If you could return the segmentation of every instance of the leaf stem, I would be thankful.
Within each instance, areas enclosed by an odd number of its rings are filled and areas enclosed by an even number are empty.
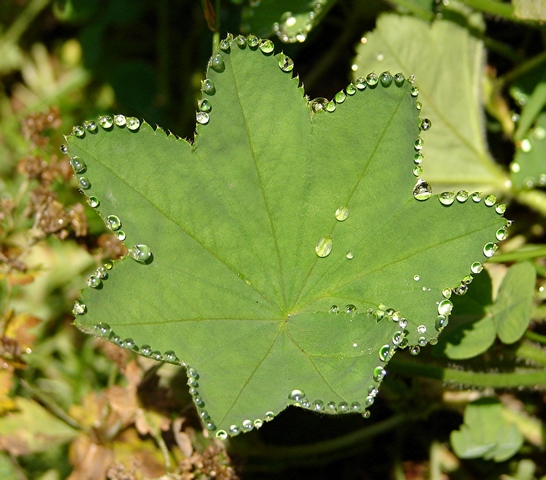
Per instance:
[[[507,388],[546,386],[546,371],[529,369],[510,372],[495,372],[489,373],[485,372],[465,371],[431,365],[426,365],[404,360],[398,360],[394,359],[389,362],[389,372],[406,375],[414,376],[418,376],[440,380],[446,382],[478,387]]]
[[[523,261],[546,256],[546,247],[535,247],[533,248],[527,248],[523,250],[518,250],[511,252],[495,255],[488,260],[489,263],[501,263],[519,261]]]
[[[221,0],[216,0],[215,5],[215,29],[213,34],[213,38],[212,53],[214,54],[218,48],[220,43],[220,33],[221,17],[220,19],[221,13],[220,11],[221,7]]]
[[[513,6],[496,0],[460,0],[465,4],[470,7],[476,10],[495,15],[513,21],[518,19],[513,16]]]
[[[542,52],[544,53],[539,54],[534,57],[530,59],[525,61],[513,69],[502,76],[498,77],[496,87],[501,90],[505,85],[512,82],[517,78],[525,74],[531,70],[542,64],[546,62],[546,51]]]
[[[543,366],[546,366],[546,351],[539,347],[535,346],[530,343],[526,342],[522,342],[516,349],[515,354],[519,357],[530,360],[534,362]]]

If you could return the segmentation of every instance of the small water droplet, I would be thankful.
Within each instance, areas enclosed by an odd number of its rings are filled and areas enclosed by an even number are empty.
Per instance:
[[[423,150],[422,149],[424,145],[424,141],[423,138],[419,137],[418,137],[414,143],[414,149],[417,151]]]
[[[362,413],[362,417],[366,419],[370,418],[371,414],[372,413],[368,410],[366,410]]]
[[[416,86],[412,86],[411,89],[410,93],[412,97],[417,97],[419,94],[419,90]]]
[[[356,89],[354,85],[352,83],[348,85],[345,90],[347,95],[351,96],[355,94],[356,93]]]
[[[483,253],[487,258],[489,258],[493,256],[498,247],[495,243],[491,242],[489,242],[484,246]]]
[[[347,219],[349,215],[349,211],[348,207],[344,206],[338,208],[335,213],[335,217],[338,221],[342,222],[346,220]]]
[[[403,74],[401,73],[396,73],[394,76],[394,80],[395,84],[397,87],[401,87],[404,83],[405,82],[405,78]]]
[[[214,70],[218,72],[223,72],[225,69],[225,65],[223,57],[220,53],[216,53],[211,57],[210,62],[210,67]]]
[[[436,330],[440,331],[441,330],[448,324],[448,319],[447,317],[443,315],[438,315],[435,321],[435,326]]]
[[[136,261],[140,263],[146,263],[152,256],[151,249],[146,245],[141,244],[135,245],[129,250],[129,255]]]
[[[101,279],[105,279],[108,277],[108,273],[105,267],[101,266],[100,268],[99,266],[95,272],[95,274],[96,276]]]
[[[292,59],[283,53],[279,53],[277,56],[278,64],[281,70],[285,72],[290,72],[292,71],[294,67],[294,63]]]
[[[77,125],[73,127],[72,131],[73,135],[79,138],[83,138],[85,135],[85,129],[81,126]]]
[[[247,36],[247,43],[250,48],[255,49],[259,44],[259,38],[256,36],[251,34]]]
[[[384,378],[387,372],[386,371],[383,367],[379,366],[378,366],[374,368],[373,373],[373,379],[377,382],[381,382]]]
[[[354,256],[353,252],[347,252],[346,257],[348,260],[352,260],[354,257]]]
[[[432,125],[432,124],[431,120],[427,118],[424,118],[420,120],[420,124],[419,126],[422,131],[426,131],[430,129]]]
[[[413,196],[416,200],[423,201],[428,200],[432,195],[432,189],[430,185],[425,180],[419,179],[416,184],[413,190]]]
[[[335,402],[331,401],[327,403],[327,406],[328,410],[332,412],[337,412],[337,406]]]
[[[366,84],[372,88],[378,85],[379,79],[378,75],[372,72],[373,73],[369,73],[366,77]]]
[[[415,106],[417,110],[421,110],[422,108],[422,104],[421,102],[417,102],[416,101]]]
[[[489,207],[493,206],[496,202],[496,197],[493,195],[487,195],[484,200],[485,205]]]
[[[264,418],[266,422],[272,421],[275,417],[275,414],[273,412],[269,411],[265,414]]]
[[[216,437],[219,439],[224,440],[228,438],[228,435],[226,431],[222,430],[218,430],[216,433]]]
[[[217,427],[216,426],[212,421],[209,421],[205,423],[207,430],[212,431],[216,430]]]
[[[97,208],[100,204],[99,199],[96,197],[89,197],[87,200],[87,202],[91,208]]]
[[[351,405],[351,410],[354,412],[360,412],[361,406],[359,402],[353,402]]]
[[[115,215],[109,215],[106,219],[106,225],[110,230],[114,231],[118,230],[121,226],[121,220]]]
[[[382,73],[381,73],[379,77],[379,80],[382,86],[386,88],[390,86],[393,82],[393,78],[390,72],[386,71]]]
[[[126,125],[126,118],[124,115],[118,114],[114,116],[114,122],[118,127],[122,127]]]
[[[318,256],[322,258],[326,257],[331,253],[332,249],[332,240],[330,236],[327,236],[320,239],[315,247],[315,251],[317,255]]]
[[[142,355],[147,356],[149,356],[152,352],[152,348],[150,345],[146,344],[145,344],[141,346],[139,351]]]
[[[464,295],[466,294],[468,290],[468,286],[465,284],[463,283],[457,287],[453,289],[453,293],[454,293],[457,295]]]
[[[327,112],[332,113],[336,110],[336,104],[334,100],[330,101],[326,104],[325,108]]]
[[[243,49],[246,47],[247,43],[246,38],[242,35],[237,35],[239,36],[235,37],[235,42],[239,48]]]
[[[506,205],[501,203],[500,203],[495,206],[495,211],[500,215],[504,214],[506,210]]]
[[[89,121],[84,121],[83,125],[86,130],[91,133],[95,133],[96,132],[98,127],[96,122],[87,120]]]
[[[164,353],[164,360],[170,363],[179,363],[179,360],[174,351],[170,350]],[[203,412],[201,413],[205,413],[207,412]]]
[[[418,326],[417,329],[416,329],[419,334],[423,334],[427,331],[427,327],[424,325],[422,324]]]
[[[264,422],[260,419],[256,419],[255,421],[254,419],[254,427],[258,429],[262,427],[263,423]]]
[[[400,328],[404,329],[406,328],[408,324],[408,320],[406,318],[402,318],[398,323]]]
[[[352,314],[357,312],[357,310],[356,306],[352,304],[349,304],[345,306],[345,313],[348,314]]]
[[[423,168],[419,165],[416,165],[413,169],[412,171],[413,175],[417,177],[421,176],[423,172]]]
[[[410,347],[409,352],[410,354],[415,356],[419,354],[420,352],[420,347],[417,345]]]
[[[70,162],[75,173],[78,174],[85,172],[87,168],[86,163],[81,159],[77,156],[74,156],[71,160]]]
[[[442,192],[439,196],[439,200],[441,204],[445,206],[449,206],[453,204],[455,200],[455,192]]]
[[[240,432],[240,428],[239,427],[235,425],[231,425],[229,428],[231,434],[235,435],[239,433]]]
[[[65,144],[61,144],[60,149],[61,153],[66,155],[67,153],[68,155],[68,148]]]
[[[110,325],[106,323],[100,322],[95,327],[95,329],[99,335],[106,337],[110,335],[112,331]]]
[[[420,152],[418,152],[414,154],[414,163],[418,165],[420,165],[424,159],[424,157],[422,153]]]
[[[508,235],[505,227],[503,227],[498,230],[497,229],[496,236],[497,240],[501,241],[506,239]]]
[[[346,412],[348,410],[349,406],[347,402],[340,402],[338,406],[340,412]]]
[[[85,304],[79,300],[76,300],[74,304],[73,309],[72,311],[74,315],[81,315],[85,314],[87,309]]]
[[[439,315],[449,316],[451,312],[453,307],[453,306],[452,302],[448,299],[443,299],[445,300],[440,301],[437,308]]]
[[[324,409],[324,405],[323,401],[319,400],[315,400],[313,403],[313,409],[316,411],[323,411]]]
[[[362,90],[361,91],[366,89],[367,85],[366,79],[362,77],[360,77],[355,80],[355,86],[358,90]]]
[[[480,273],[483,269],[483,265],[479,262],[475,262],[471,264],[471,272],[475,274],[476,274]]]
[[[471,194],[471,198],[473,202],[478,203],[482,200],[482,194],[479,192],[475,192]]]
[[[208,123],[210,118],[208,113],[200,111],[196,113],[196,119],[197,123],[204,125]]]
[[[413,74],[408,77],[408,81],[411,85],[412,84],[415,82],[415,74],[414,76]]]
[[[245,420],[242,422],[242,426],[245,431],[248,431],[252,430],[253,426],[253,424],[251,420]]]
[[[209,95],[213,95],[216,91],[215,85],[214,84],[212,80],[208,79],[204,79],[202,82],[202,89],[203,93],[205,93]]]
[[[209,100],[205,99],[203,99],[198,102],[198,107],[201,112],[210,112],[212,108],[212,106]]]
[[[127,338],[123,341],[125,348],[131,349],[135,348],[136,344],[134,340],[131,338]]]
[[[529,153],[532,149],[532,144],[529,139],[523,139],[521,142],[520,147],[523,153]]]
[[[266,54],[270,54],[274,49],[274,45],[272,41],[268,39],[267,39],[260,42],[259,48],[262,52]]]
[[[341,91],[337,93],[336,94],[334,97],[334,102],[335,100],[336,104],[340,104],[344,102],[346,100],[346,96],[345,92]]]
[[[87,285],[90,287],[95,288],[99,288],[102,284],[101,279],[94,275],[91,275],[87,280]]]
[[[310,102],[310,106],[313,113],[317,113],[325,110],[328,103],[328,102],[327,98],[319,97],[314,99]]]
[[[393,345],[396,346],[400,345],[404,337],[404,335],[402,331],[397,331],[393,334],[392,341]]]
[[[140,125],[140,121],[138,118],[134,117],[127,117],[126,125],[129,130],[132,131],[136,131],[139,129]]]
[[[451,297],[452,291],[450,288],[445,288],[442,290],[442,294],[444,298],[449,299]]]
[[[418,274],[414,275],[413,280],[415,281],[419,281],[420,279],[420,275],[416,275]]]
[[[332,305],[330,308],[329,312],[332,313],[336,314],[339,313],[339,307],[336,305]]]
[[[124,231],[120,230],[117,233],[116,231],[116,236],[119,241],[124,241],[126,239],[126,235]]]
[[[78,180],[80,187],[85,190],[90,188],[91,186],[91,184],[87,177],[83,176],[81,177],[79,177]]]
[[[419,337],[418,342],[419,346],[425,346],[427,342],[426,343],[426,338],[424,336],[420,336],[422,337]]]
[[[379,359],[384,362],[386,362],[389,357],[390,351],[391,353],[391,349],[390,345],[386,344],[387,345],[383,345],[379,350]]]
[[[302,401],[305,397],[305,393],[303,391],[296,389],[292,391],[291,391],[288,397],[288,399],[293,401],[298,402]]]
[[[113,121],[112,117],[108,115],[103,115],[105,116],[100,116],[98,120],[99,125],[104,129],[110,129],[113,125]]]

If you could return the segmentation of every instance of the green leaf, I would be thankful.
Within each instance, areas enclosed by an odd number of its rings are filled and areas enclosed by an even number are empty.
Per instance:
[[[310,32],[320,21],[328,10],[335,4],[336,0],[326,0],[318,2],[314,0],[259,0],[257,1],[250,1],[250,5],[243,10],[241,21],[241,31],[255,34],[262,37],[267,37],[274,34],[282,41],[286,43],[304,42]]]
[[[533,128],[529,130],[527,135],[518,142],[515,156],[511,166],[511,179],[514,186],[519,189],[523,188],[530,189],[538,186],[542,187],[546,185],[546,163],[544,159],[546,156],[546,113],[541,113],[538,117],[536,124]]]
[[[453,431],[450,437],[451,443],[456,454],[459,458],[481,458],[502,462],[512,457],[521,447],[523,443],[523,438],[516,426],[507,422],[503,415],[503,406],[493,398],[483,398],[466,406],[464,416],[464,423],[458,431]]]
[[[193,144],[123,116],[107,118],[76,128],[67,140],[81,186],[106,222],[125,240],[131,254],[110,270],[98,269],[75,309],[77,326],[150,357],[187,365],[192,395],[208,427],[221,437],[252,429],[293,403],[326,413],[363,412],[373,402],[387,362],[397,347],[409,345],[416,354],[420,346],[437,337],[438,313],[450,314],[451,302],[442,298],[442,290],[459,286],[473,262],[485,261],[484,245],[493,246],[495,232],[506,222],[492,207],[462,197],[446,207],[436,197],[426,200],[426,184],[419,182],[415,199],[414,146],[419,133],[418,112],[407,81],[370,77],[369,83],[336,96],[337,103],[320,99],[309,101],[290,74],[292,63],[285,55],[270,56],[269,40],[257,48],[238,39],[221,42],[224,50],[212,58],[203,87],[196,138]]]
[[[426,178],[435,191],[460,189],[479,190],[503,189],[506,177],[489,155],[484,136],[482,97],[482,80],[484,60],[484,44],[472,31],[481,28],[481,16],[475,13],[467,18],[446,9],[443,15],[450,20],[436,20],[431,24],[415,18],[390,14],[382,15],[377,21],[375,30],[365,35],[366,42],[358,46],[357,53],[355,78],[370,70],[377,72],[388,70],[392,72],[402,71],[415,75],[419,99],[422,103],[421,117],[431,119],[432,127],[426,138]]]
[[[501,341],[506,344],[511,344],[516,342],[522,337],[529,325],[531,318],[531,312],[535,287],[536,277],[536,271],[532,264],[528,262],[524,262],[513,265],[509,268],[501,284],[496,301],[492,310],[492,316],[495,323],[498,335]]]
[[[546,6],[543,0],[512,0],[512,4],[514,8],[514,17],[524,20],[532,20],[541,22],[546,21]]]
[[[487,270],[483,270],[474,279],[467,293],[463,296],[453,298],[454,310],[449,322],[449,326],[440,338],[437,345],[433,346],[432,353],[436,356],[445,356],[451,359],[465,359],[472,358],[488,350],[495,341],[497,332],[493,321],[488,311],[492,303],[492,288],[491,279]]]

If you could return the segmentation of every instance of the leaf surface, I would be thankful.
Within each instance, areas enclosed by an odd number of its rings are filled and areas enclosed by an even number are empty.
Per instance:
[[[456,201],[447,208],[436,197],[420,202],[412,194],[417,181],[413,171],[414,144],[419,134],[418,112],[408,82],[354,88],[328,105],[321,99],[311,103],[290,73],[291,63],[282,53],[275,57],[237,39],[222,43],[225,49],[212,59],[203,88],[196,138],[192,144],[143,123],[137,130],[133,119],[116,117],[121,126],[101,121],[105,128],[88,123],[67,138],[73,166],[80,167],[79,180],[97,211],[123,239],[138,262],[128,258],[93,276],[75,310],[78,327],[157,359],[186,365],[191,391],[205,424],[221,438],[257,427],[292,403],[326,413],[360,412],[366,415],[384,375],[384,367],[398,346],[420,346],[437,337],[439,310],[448,316],[452,304],[441,296],[444,289],[457,287],[474,262],[485,261],[484,245],[495,241],[494,234],[506,221],[482,201]]]

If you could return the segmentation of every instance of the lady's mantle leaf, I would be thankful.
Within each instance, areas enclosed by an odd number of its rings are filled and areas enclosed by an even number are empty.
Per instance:
[[[310,102],[291,74],[293,62],[282,54],[272,56],[272,43],[239,37],[221,42],[222,51],[211,59],[199,108],[196,141],[192,144],[123,116],[105,117],[76,129],[68,139],[72,161],[81,185],[93,206],[130,249],[130,256],[110,269],[99,269],[75,309],[77,326],[150,357],[187,365],[190,389],[206,426],[221,438],[257,427],[292,403],[326,413],[360,412],[367,415],[385,371],[385,365],[398,346],[411,345],[414,353],[428,341],[435,340],[452,306],[441,294],[459,286],[474,262],[481,262],[494,251],[495,233],[506,221],[476,196],[474,201],[462,194],[448,207],[437,201],[415,175],[414,148],[420,149],[418,112],[408,84],[401,76],[377,75],[336,95],[336,103],[320,99]]]

